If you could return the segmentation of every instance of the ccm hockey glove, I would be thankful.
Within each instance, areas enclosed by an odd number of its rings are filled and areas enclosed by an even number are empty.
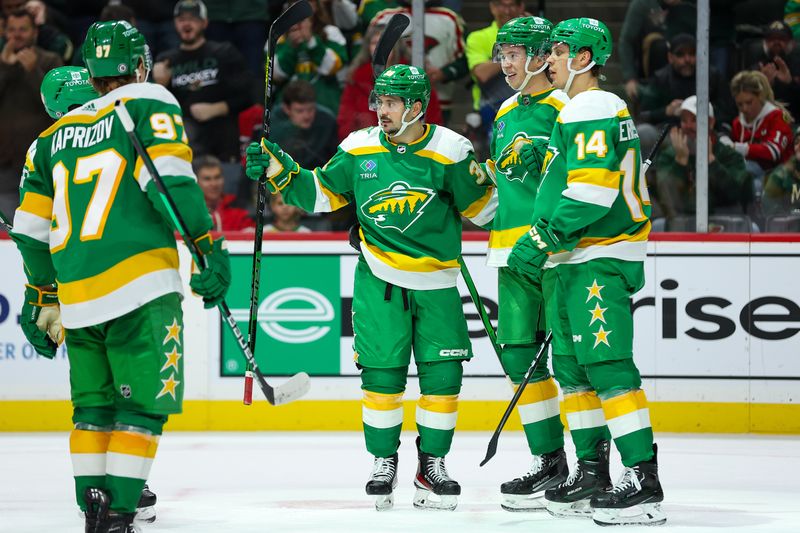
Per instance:
[[[250,179],[258,181],[266,174],[267,183],[273,195],[288,185],[294,175],[299,172],[299,165],[275,143],[262,139],[261,144],[251,142],[246,151],[246,164],[245,168],[246,174]]]
[[[560,251],[559,241],[549,227],[547,221],[540,219],[532,227],[527,234],[523,234],[515,244],[508,258],[508,265],[510,269],[526,277],[536,284],[541,280],[542,268],[548,257],[548,252]]]
[[[206,309],[212,308],[223,301],[231,282],[231,272],[229,254],[223,236],[215,241],[208,233],[194,240],[206,260],[207,266],[201,272],[192,274],[190,281],[190,286],[195,293],[203,297],[204,305]]]
[[[541,173],[542,167],[547,150],[548,141],[542,139],[536,138],[529,141],[520,140],[515,144],[514,149],[518,152],[520,160],[527,170],[532,174],[538,175]]]
[[[40,355],[52,359],[56,354],[57,349],[64,339],[64,331],[61,324],[59,304],[56,289],[45,289],[26,284],[25,298],[20,319],[20,325],[27,339]]]

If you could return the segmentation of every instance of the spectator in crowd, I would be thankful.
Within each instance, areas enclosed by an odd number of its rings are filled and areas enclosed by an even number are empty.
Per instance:
[[[348,60],[346,42],[341,30],[332,24],[323,10],[316,9],[313,16],[291,27],[285,36],[278,41],[275,52],[274,73],[274,80],[279,83],[299,79],[311,82],[317,94],[318,103],[326,108],[335,116],[337,112],[342,89],[336,75]]]
[[[333,23],[337,27],[344,31],[349,31],[353,30],[358,26],[359,20],[356,3],[352,0],[313,0],[314,3],[318,5],[317,9],[321,9],[325,11],[328,17]]]
[[[499,63],[494,61],[494,45],[499,28],[512,19],[522,16],[525,8],[523,0],[490,0],[489,6],[493,19],[492,23],[487,27],[470,33],[466,39],[465,54],[469,71],[475,83],[472,88],[473,104],[474,109],[480,113],[482,126],[482,130],[488,134],[499,106],[514,93],[506,82]]]
[[[656,71],[663,66],[662,58],[666,58],[665,23],[666,10],[662,8],[659,0],[632,0],[628,6],[620,33],[618,48],[623,77],[625,84],[625,92],[630,102],[636,100],[638,96],[640,78],[649,78]]]
[[[158,56],[153,71],[154,80],[170,89],[182,107],[185,129],[195,156],[212,154],[222,161],[225,174],[230,178],[239,176],[239,156],[238,113],[252,103],[250,96],[250,81],[242,56],[231,44],[206,40],[204,33],[208,23],[206,7],[201,0],[180,0],[174,7],[174,23],[181,42],[178,48],[167,51]]]
[[[104,21],[123,20],[129,22],[132,26],[137,27],[136,15],[132,8],[122,4],[107,4],[102,10],[98,19],[100,21]]]
[[[733,120],[731,137],[733,148],[745,158],[748,170],[756,179],[756,184],[760,186],[763,173],[790,159],[792,151],[793,135],[791,125],[792,117],[784,106],[775,99],[773,92],[765,75],[758,71],[743,71],[734,76],[730,84],[731,90],[740,114]],[[757,187],[757,193],[761,193],[761,187]]]
[[[0,54],[0,115],[3,119],[0,123],[0,210],[10,216],[19,205],[18,187],[26,153],[30,144],[51,122],[42,105],[39,91],[42,80],[48,71],[63,64],[60,57],[37,46],[37,28],[32,14],[23,8],[12,12],[7,17],[3,44]]]
[[[742,62],[747,70],[760,70],[767,78],[774,91],[776,98],[786,103],[789,110],[793,115],[797,115],[800,110],[800,83],[797,78],[800,74],[800,49],[794,40],[789,26],[782,21],[774,21],[767,26],[763,39],[754,42],[743,51]]]
[[[768,216],[777,215],[800,214],[800,127],[795,133],[793,156],[785,163],[779,166],[769,173],[767,177],[762,200],[762,212]]]
[[[696,125],[697,103],[696,96],[692,95],[684,99],[679,108],[681,126],[670,129],[669,144],[663,147],[656,159],[657,179],[657,196],[667,219],[677,216],[695,214],[695,171],[697,136]],[[744,213],[744,205],[750,198],[750,179],[742,156],[730,147],[720,142],[713,129],[715,122],[713,106],[709,106],[708,176],[709,214],[719,214]]]
[[[686,34],[678,34],[669,42],[668,64],[657,71],[639,91],[640,103],[637,127],[640,134],[642,153],[647,155],[657,139],[659,130],[665,122],[678,122],[680,115],[680,107],[683,100],[696,92],[696,42],[694,36]],[[726,87],[726,81],[721,74],[712,68],[709,74],[710,101],[716,110],[716,123],[729,123],[733,116],[730,94]]]
[[[158,57],[161,53],[177,48],[180,43],[175,27],[173,12],[174,5],[169,0],[122,0],[122,4],[128,6],[134,10],[137,22],[136,26],[144,35],[154,57]]]
[[[269,0],[205,0],[208,10],[209,25],[206,34],[210,40],[221,42],[230,42],[237,48],[244,57],[246,65],[253,74],[263,73],[264,67],[264,57],[263,48],[267,38],[269,23]]]
[[[396,8],[398,4],[397,0],[360,0],[358,8],[358,15],[360,19],[361,27],[365,29],[369,27],[370,24],[377,14],[384,10],[389,9]]]
[[[343,91],[337,119],[338,137],[340,141],[352,132],[367,127],[377,125],[376,112],[369,109],[369,97],[374,85],[374,75],[371,63],[371,59],[384,26],[375,24],[369,27],[364,38],[366,45],[362,47],[351,64],[348,74],[348,79]],[[432,90],[429,104],[425,116],[426,123],[442,124],[441,109],[436,91]],[[387,64],[407,63],[409,58],[409,52],[402,39],[397,44],[389,59]]]
[[[336,120],[327,109],[318,105],[314,88],[311,83],[304,80],[295,80],[288,84],[282,94],[282,103],[280,108],[273,116],[270,140],[280,144],[285,150],[292,154],[295,160],[304,168],[313,168],[324,165],[335,153],[338,142],[336,134]],[[260,139],[261,134],[259,130],[257,138]]]
[[[464,51],[464,23],[461,16],[449,9],[442,7],[440,0],[430,0],[425,3],[424,27],[425,31],[425,69],[431,84],[438,92],[445,125],[449,120],[456,81],[468,75],[467,61]],[[373,18],[372,24],[388,24],[389,19],[396,13],[403,13],[411,17],[411,0],[399,0],[400,7],[395,9],[386,9]],[[404,35],[410,48],[412,26],[410,24]]]
[[[212,231],[224,232],[229,231],[236,231],[254,228],[255,224],[246,210],[232,206],[235,199],[235,195],[224,193],[225,176],[220,160],[210,154],[193,159],[192,164],[198,183],[203,193],[208,210],[213,222]]]
[[[300,220],[303,214],[302,210],[295,206],[284,203],[281,193],[270,195],[269,204],[270,210],[273,216],[272,222],[264,226],[264,232],[290,232],[307,233],[312,231],[309,228],[300,224]]]
[[[50,8],[40,0],[0,0],[3,15],[7,18],[12,13],[20,9],[24,9],[31,13],[37,32],[36,45],[40,48],[57,54],[64,63],[70,63],[73,57],[74,47],[69,37],[56,26],[50,22]],[[0,38],[0,49],[5,44]]]

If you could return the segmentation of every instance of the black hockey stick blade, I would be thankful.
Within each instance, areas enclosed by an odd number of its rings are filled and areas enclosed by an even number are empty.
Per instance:
[[[393,49],[405,30],[410,25],[410,19],[404,14],[397,13],[393,15],[384,29],[380,37],[373,55],[372,63],[373,73],[376,78],[385,70],[390,55]]]
[[[547,334],[523,379],[514,394],[490,440],[485,457],[480,464],[481,467],[488,463],[496,453],[500,435],[507,421],[533,374],[546,353],[552,340],[552,330]]]
[[[270,26],[269,35],[269,43],[271,48],[280,36],[286,33],[290,27],[298,23],[307,18],[312,16],[313,12],[312,8],[307,0],[301,0],[289,6],[287,10],[277,17]]]
[[[641,174],[646,173],[653,161],[662,143],[672,126],[671,124],[666,124],[661,131],[657,140],[650,152],[647,158],[642,164]]]

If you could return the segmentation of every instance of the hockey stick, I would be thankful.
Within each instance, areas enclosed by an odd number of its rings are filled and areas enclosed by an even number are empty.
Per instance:
[[[274,20],[269,29],[267,49],[268,58],[265,67],[265,88],[262,139],[269,139],[271,126],[271,110],[273,95],[273,68],[276,43],[280,36],[284,34],[294,25],[312,15],[312,8],[306,0],[302,0],[290,6],[287,10]],[[258,188],[256,214],[256,224],[253,257],[248,332],[248,345],[251,353],[255,353],[258,320],[257,313],[259,295],[263,237],[264,215],[267,197],[266,176],[258,180]],[[253,369],[248,360],[245,374],[243,404],[248,406],[252,403]]]
[[[0,224],[1,224],[5,227],[8,232],[12,231],[13,227],[12,228],[12,223],[10,219],[6,217],[4,213],[0,212]]]
[[[526,386],[529,380],[533,375],[539,363],[543,358],[548,349],[552,339],[552,331],[550,331],[545,338],[531,365],[517,389],[503,415],[497,428],[491,438],[487,449],[486,456],[480,464],[481,467],[490,461],[496,453],[500,434]]]
[[[646,160],[642,164],[641,170],[641,174],[646,173],[651,165],[662,143],[672,126],[671,124],[665,125],[660,133],[658,138]]]
[[[116,100],[115,105],[115,111],[136,152],[141,159],[154,181],[165,207],[197,265],[201,270],[207,268],[206,258],[201,254],[196,244],[189,235],[186,224],[166,187],[151,158],[142,145],[135,132],[135,125],[122,100]],[[283,404],[299,398],[305,394],[310,388],[310,381],[308,375],[303,372],[296,374],[280,386],[273,387],[268,384],[260,371],[243,335],[240,330],[225,301],[218,303],[218,308],[234,336],[244,356],[252,367],[262,391],[270,404],[275,405]]]
[[[404,14],[397,13],[389,20],[380,37],[373,55],[372,62],[373,75],[376,79],[386,68],[390,54],[401,37],[403,33],[410,23],[410,19]]]
[[[496,333],[491,323],[476,287],[462,256],[459,256],[458,260],[462,276],[470,294],[472,300],[477,310],[487,335],[498,358],[502,366],[501,349],[497,341]]]

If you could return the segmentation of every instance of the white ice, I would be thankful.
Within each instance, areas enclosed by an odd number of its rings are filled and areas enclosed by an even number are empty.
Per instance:
[[[400,451],[399,482],[393,511],[377,513],[363,488],[372,466],[360,433],[171,433],[164,434],[151,475],[150,486],[158,494],[157,521],[143,532],[202,533],[276,532],[391,533],[549,532],[560,533],[598,530],[589,520],[555,519],[544,513],[508,513],[499,508],[499,484],[520,474],[529,467],[529,455],[521,432],[503,434],[497,456],[486,467],[478,468],[490,434],[458,431],[446,466],[464,488],[456,512],[418,511],[411,506],[416,458],[412,433],[403,433]],[[676,435],[658,434],[659,460],[668,523],[655,531],[706,532],[800,532],[800,437]],[[83,532],[74,501],[66,433],[0,434],[0,533],[52,532]],[[612,455],[612,478],[620,473],[619,459]],[[626,527],[625,533],[645,530],[639,527]]]

